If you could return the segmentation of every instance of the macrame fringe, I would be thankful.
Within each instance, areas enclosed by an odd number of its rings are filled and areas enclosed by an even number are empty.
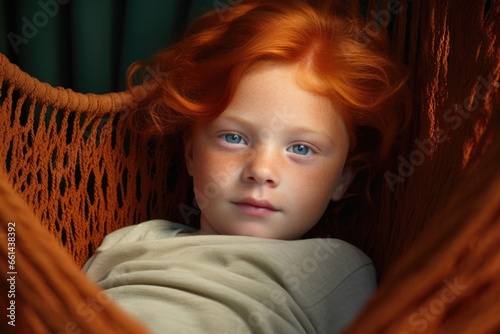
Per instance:
[[[389,29],[398,58],[407,63],[411,73],[410,82],[414,94],[415,114],[389,170],[398,181],[393,184],[386,178],[379,193],[380,208],[375,215],[360,215],[354,233],[339,236],[363,249],[373,260],[381,277],[380,288],[368,306],[347,333],[494,333],[500,331],[497,311],[500,307],[498,276],[500,272],[499,176],[500,90],[500,3],[493,1],[451,2],[401,0],[399,13],[390,12],[392,1],[368,1],[367,15],[389,9],[390,22],[381,29]],[[10,221],[16,223],[16,292],[17,329],[22,333],[62,332],[79,329],[86,333],[144,333],[144,328],[119,310],[79,270],[107,233],[124,226],[154,218],[164,218],[186,223],[197,210],[186,202],[187,184],[173,152],[180,153],[182,138],[171,138],[155,146],[144,141],[127,126],[127,114],[139,101],[141,95],[134,91],[101,95],[76,93],[68,89],[56,88],[31,77],[0,55],[0,154],[4,159],[0,160],[0,253],[3,260],[8,257],[7,233]],[[6,292],[10,290],[7,261],[1,260],[1,288]],[[10,301],[2,296],[0,305],[5,313]],[[351,9],[359,13],[359,1],[351,1]],[[13,329],[2,321],[2,333]]]
[[[0,63],[3,83],[0,124],[2,144],[0,148],[0,154],[7,158],[2,163],[2,170],[7,172],[9,181],[17,192],[23,194],[23,198],[50,233],[54,234],[59,242],[73,257],[78,265],[82,266],[101,242],[106,234],[121,227],[153,218],[165,218],[179,221],[183,220],[181,208],[186,198],[186,185],[166,177],[169,173],[178,174],[176,166],[172,166],[172,158],[168,151],[175,151],[168,145],[147,149],[152,145],[141,140],[139,135],[128,129],[126,119],[129,108],[134,105],[136,97],[133,93],[113,93],[101,95],[75,93],[68,89],[54,88],[31,77],[9,62],[5,56],[0,55]]]

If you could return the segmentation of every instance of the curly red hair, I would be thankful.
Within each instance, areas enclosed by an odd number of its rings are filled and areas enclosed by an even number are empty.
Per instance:
[[[175,44],[160,52],[150,62],[134,64],[129,70],[129,87],[132,87],[133,78],[148,66],[153,70],[166,74],[141,102],[132,119],[149,135],[176,134],[186,131],[195,123],[213,120],[228,106],[241,79],[252,66],[263,61],[300,65],[296,82],[307,90],[328,97],[344,117],[350,137],[350,152],[347,163],[356,171],[367,167],[375,169],[383,164],[390,152],[398,132],[409,120],[410,111],[407,102],[406,77],[404,68],[391,58],[389,41],[386,35],[370,29],[367,23],[331,1],[295,0],[244,0],[238,6],[230,7],[222,13],[213,11],[198,18],[183,37]]]
[[[359,161],[366,165],[374,165],[382,163],[390,150],[397,132],[409,118],[408,109],[401,103],[406,79],[403,68],[390,57],[388,38],[383,34],[367,29],[368,25],[342,8],[327,1],[319,1],[316,5],[306,1],[294,0],[248,0],[221,13],[212,11],[195,20],[187,33],[175,44],[157,54],[151,61],[133,64],[129,69],[128,82],[131,89],[134,76],[146,66],[160,73],[166,73],[142,101],[134,116],[134,122],[141,124],[142,131],[154,136],[182,132],[197,122],[205,122],[216,118],[229,104],[241,79],[249,67],[261,61],[272,61],[301,65],[297,82],[305,89],[329,97],[335,106],[342,112],[349,129],[351,147],[350,162]],[[357,145],[360,137],[369,138],[366,142],[372,142],[375,136],[378,145],[375,149],[371,148],[366,152],[366,145]]]

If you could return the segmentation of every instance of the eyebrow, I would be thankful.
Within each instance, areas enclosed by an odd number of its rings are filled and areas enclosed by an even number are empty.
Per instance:
[[[331,143],[335,143],[335,141],[329,134],[325,132],[321,132],[315,131],[309,128],[298,126],[300,127],[297,127],[289,128],[289,132],[292,133],[298,133],[315,136],[319,136],[323,138],[328,139]]]
[[[316,131],[310,128],[304,127],[303,126],[289,127],[284,123],[280,126],[283,126],[287,128],[287,132],[293,133],[297,133],[320,136],[327,138],[330,142],[334,143],[336,142],[328,133]],[[251,122],[237,115],[233,115],[229,116],[222,116],[226,119],[220,121],[230,121],[238,123],[243,126],[248,128],[252,128],[255,126]]]
[[[222,116],[223,119],[220,118],[222,117],[217,118],[215,121],[219,120],[220,121],[230,121],[238,123],[247,127],[251,127],[253,126],[250,121],[247,120],[236,115],[232,115],[230,116]]]

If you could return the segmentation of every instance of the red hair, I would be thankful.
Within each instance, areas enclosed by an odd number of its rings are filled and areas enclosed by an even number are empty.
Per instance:
[[[406,97],[405,84],[406,78],[404,68],[392,59],[389,52],[389,41],[385,35],[367,28],[368,24],[330,1],[282,0],[248,0],[221,13],[210,12],[197,19],[183,37],[175,44],[157,54],[150,62],[134,64],[129,70],[129,88],[136,73],[148,66],[150,70],[167,73],[144,100],[132,119],[148,134],[155,136],[165,134],[177,134],[186,131],[195,123],[213,120],[228,106],[240,81],[248,69],[259,62],[267,61],[299,65],[296,82],[307,90],[328,97],[344,117],[349,133],[351,147],[348,162],[356,171],[364,167],[380,167],[388,155],[398,132],[409,119],[409,110],[403,101]]]

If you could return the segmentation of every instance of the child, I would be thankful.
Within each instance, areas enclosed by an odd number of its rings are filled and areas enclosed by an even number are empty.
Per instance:
[[[365,29],[364,25],[328,2],[313,4],[298,0],[248,0],[223,12],[211,12],[199,18],[177,44],[157,55],[147,66],[169,75],[152,90],[134,116],[150,134],[183,137],[186,169],[193,181],[194,193],[201,212],[198,230],[161,219],[126,227],[108,235],[84,269],[115,301],[156,333],[338,333],[352,320],[376,287],[374,268],[369,258],[354,246],[337,239],[303,238],[318,222],[331,201],[338,202],[343,198],[354,176],[360,169],[380,165],[390,150],[397,128],[406,117],[406,111],[397,110],[405,81],[400,68],[387,55],[387,42],[382,35]],[[364,145],[365,137],[378,139],[375,145]],[[132,76],[141,65],[132,66]]]

